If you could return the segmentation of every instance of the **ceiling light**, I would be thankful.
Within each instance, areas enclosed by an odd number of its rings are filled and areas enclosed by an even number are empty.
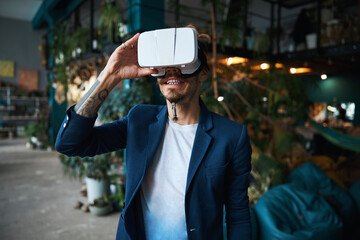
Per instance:
[[[269,67],[271,66],[267,63],[262,63],[260,66],[261,69],[264,70],[271,68]]]
[[[275,68],[283,68],[284,67],[282,63],[275,63]]]
[[[238,57],[234,56],[236,57],[230,57],[225,59],[225,61],[226,65],[230,65],[243,63],[248,62],[248,59],[242,57]]]
[[[326,74],[322,74],[321,77],[322,80],[326,80],[327,79],[327,75]]]
[[[263,63],[259,65],[254,65],[250,67],[252,71],[253,70],[266,70],[270,68],[270,64],[266,63]]]
[[[290,68],[289,72],[292,74],[296,74],[307,73],[311,72],[311,69],[310,68],[306,68],[302,67],[303,68]]]
[[[220,96],[216,99],[220,102],[224,100],[224,97],[222,96]]]

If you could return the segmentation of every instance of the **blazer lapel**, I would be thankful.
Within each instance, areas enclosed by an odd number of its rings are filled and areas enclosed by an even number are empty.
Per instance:
[[[148,129],[148,136],[144,135],[145,141],[147,141],[146,151],[145,153],[146,155],[144,159],[144,164],[140,165],[139,166],[139,171],[142,171],[141,174],[136,176],[134,182],[137,182],[135,183],[133,191],[129,190],[132,193],[130,199],[129,197],[128,203],[130,203],[134,197],[140,186],[143,180],[147,170],[151,163],[161,140],[164,132],[167,115],[167,108],[165,105],[157,115],[155,120],[149,124]]]
[[[212,140],[212,138],[207,132],[213,127],[213,123],[211,114],[206,108],[202,101],[200,100],[201,109],[198,128],[197,129],[194,141],[193,148],[190,160],[187,179],[186,188],[186,192],[187,192],[193,178],[199,166],[203,159]]]
[[[147,149],[146,154],[147,152],[146,160],[146,164],[144,174],[142,177],[143,178],[154,157],[155,154],[161,141],[164,133],[167,117],[167,106],[165,105],[162,110],[161,110],[157,116],[157,121],[154,122],[149,125],[148,132],[148,138]]]

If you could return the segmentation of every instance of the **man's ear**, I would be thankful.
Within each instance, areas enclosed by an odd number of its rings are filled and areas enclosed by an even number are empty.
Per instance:
[[[200,82],[204,81],[208,78],[209,70],[208,68],[204,67],[203,68],[199,74],[199,80]]]

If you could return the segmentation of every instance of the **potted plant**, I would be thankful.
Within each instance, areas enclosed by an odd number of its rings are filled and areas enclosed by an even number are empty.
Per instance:
[[[125,198],[125,194],[124,179],[121,175],[117,174],[113,174],[115,175],[112,175],[112,181],[111,186],[114,186],[113,190],[111,191],[111,195],[109,196],[109,200],[111,201],[113,208],[116,211],[121,211],[124,203]]]
[[[44,118],[39,119],[41,120],[35,122],[31,122],[27,125],[24,128],[24,132],[23,130],[22,136],[27,138],[27,145],[28,145],[32,148],[38,148],[43,149],[47,147],[48,145],[48,138],[46,130],[45,122]]]
[[[90,212],[98,216],[101,216],[106,215],[112,212],[113,210],[111,202],[109,200],[108,196],[105,194],[102,195],[102,196],[94,200],[94,202],[89,204],[89,208]]]
[[[69,157],[65,155],[60,154],[60,159],[63,165],[65,173],[71,176],[81,178],[85,178],[86,185],[87,189],[87,198],[89,203],[93,203],[95,200],[103,195],[109,195],[110,191],[109,188],[110,184],[110,180],[109,173],[111,166],[114,162],[114,153],[107,153],[91,157]]]

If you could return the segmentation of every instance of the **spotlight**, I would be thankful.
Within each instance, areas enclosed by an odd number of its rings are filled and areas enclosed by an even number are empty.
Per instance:
[[[235,57],[230,57],[224,60],[225,61],[226,65],[230,65],[244,63],[248,62],[248,59],[242,57],[238,57],[234,56]]]
[[[220,102],[224,100],[224,97],[222,96],[220,96],[216,99]]]
[[[327,79],[327,75],[326,74],[322,74],[321,77],[322,80],[326,80]]]
[[[293,68],[295,67],[291,68],[290,67],[289,72],[292,74],[297,74],[308,73],[312,71],[310,70],[312,69],[303,67],[301,68]]]
[[[262,63],[260,66],[261,69],[264,70],[271,68],[269,67],[271,66],[267,63]]]

